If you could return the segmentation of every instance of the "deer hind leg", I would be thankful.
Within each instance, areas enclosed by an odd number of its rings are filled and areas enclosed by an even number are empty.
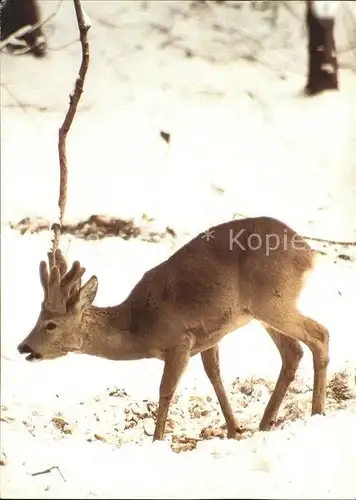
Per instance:
[[[153,441],[158,440],[163,440],[169,407],[175,391],[182,376],[189,362],[192,344],[190,337],[186,336],[183,340],[181,344],[166,353],[164,368],[159,391],[159,403]]]
[[[266,330],[273,340],[281,355],[282,365],[278,379],[273,392],[268,403],[260,423],[259,429],[262,431],[270,430],[277,420],[278,412],[287,391],[292,381],[294,380],[296,372],[303,354],[303,349],[298,341],[282,334],[273,328],[265,325]]]
[[[223,413],[227,427],[227,434],[228,438],[236,438],[243,430],[239,425],[235,417],[227,396],[221,377],[219,359],[219,349],[217,344],[215,346],[206,350],[201,353],[201,357],[205,371],[214,389]]]
[[[286,308],[286,304],[271,308],[271,312],[266,313],[266,309],[261,313],[255,315],[255,318],[268,325],[288,337],[302,342],[309,347],[313,356],[314,377],[312,407],[312,414],[323,414],[325,410],[326,391],[327,381],[327,368],[329,361],[329,333],[327,329],[316,321],[299,313],[296,309]]]
[[[308,333],[307,339],[304,342],[311,350],[313,354],[314,377],[312,406],[312,415],[325,413],[326,392],[327,384],[327,369],[329,362],[329,333],[327,329],[316,321],[310,318],[304,317],[304,322],[305,328]]]

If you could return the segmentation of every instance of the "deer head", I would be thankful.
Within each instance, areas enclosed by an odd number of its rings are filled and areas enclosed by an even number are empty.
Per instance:
[[[98,283],[97,276],[93,276],[81,287],[81,279],[85,271],[78,261],[74,262],[71,269],[67,272],[67,263],[60,249],[57,249],[54,254],[49,256],[49,273],[46,262],[41,261],[39,269],[41,282],[44,292],[44,298],[38,319],[32,331],[18,346],[18,351],[22,354],[28,354],[26,361],[37,361],[61,357],[72,351],[80,351],[83,342],[81,325],[83,313],[91,306],[97,293]]]

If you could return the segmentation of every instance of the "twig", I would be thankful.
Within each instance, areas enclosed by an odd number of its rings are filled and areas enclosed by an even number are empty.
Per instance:
[[[70,95],[70,104],[63,123],[59,130],[59,137],[58,146],[60,170],[60,190],[58,204],[60,212],[59,224],[53,224],[52,229],[54,233],[54,238],[52,241],[52,257],[59,244],[60,234],[60,228],[63,222],[67,198],[67,179],[68,173],[67,168],[66,145],[66,137],[75,116],[80,98],[83,92],[83,87],[85,78],[89,64],[89,45],[87,37],[87,33],[90,27],[87,17],[82,8],[80,0],[73,0],[76,13],[77,21],[80,34],[80,40],[82,48],[82,59],[79,71],[79,75],[76,80],[73,94]]]
[[[234,212],[232,217],[233,219],[240,218],[248,218],[249,216],[238,212]]]
[[[342,241],[325,239],[316,237],[306,236],[302,236],[303,238],[314,241],[327,243],[332,245],[349,246],[356,246],[356,241]]]
[[[26,427],[28,432],[35,438],[36,436],[32,429],[31,429],[28,427]]]
[[[10,90],[7,84],[3,83],[1,83],[1,88],[4,88],[12,98],[16,101],[17,105],[16,107],[20,107],[24,112],[27,112],[27,109],[26,109],[28,106],[19,100],[17,96]],[[9,107],[11,106],[4,105],[1,107]]]
[[[31,25],[25,25],[10,35],[9,37],[4,40],[0,42],[0,51],[2,51],[7,45],[11,44],[19,38],[33,31],[33,26]]]
[[[78,42],[79,38],[75,38],[77,39],[71,40],[71,41],[59,46],[55,47],[48,47],[48,51],[53,51],[51,52],[60,51],[66,49],[71,46]]]
[[[67,482],[60,469],[59,466],[51,466],[53,467],[49,467],[49,468],[42,471],[36,472],[31,474],[33,477],[36,476],[49,473],[53,470],[55,469],[58,471],[64,482]]]

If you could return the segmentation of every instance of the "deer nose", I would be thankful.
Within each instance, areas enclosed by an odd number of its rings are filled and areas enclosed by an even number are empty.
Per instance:
[[[17,348],[20,354],[31,353],[32,351],[32,349],[27,345],[29,344],[24,343],[20,343]]]

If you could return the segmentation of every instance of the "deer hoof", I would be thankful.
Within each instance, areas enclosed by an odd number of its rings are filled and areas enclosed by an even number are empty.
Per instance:
[[[271,420],[266,422],[262,421],[259,426],[259,431],[269,431],[274,427],[275,427],[276,422],[273,420]]]
[[[238,440],[242,438],[242,434],[243,434],[245,430],[243,427],[239,426],[231,430],[228,430],[227,435],[228,438],[230,439],[234,439]]]

